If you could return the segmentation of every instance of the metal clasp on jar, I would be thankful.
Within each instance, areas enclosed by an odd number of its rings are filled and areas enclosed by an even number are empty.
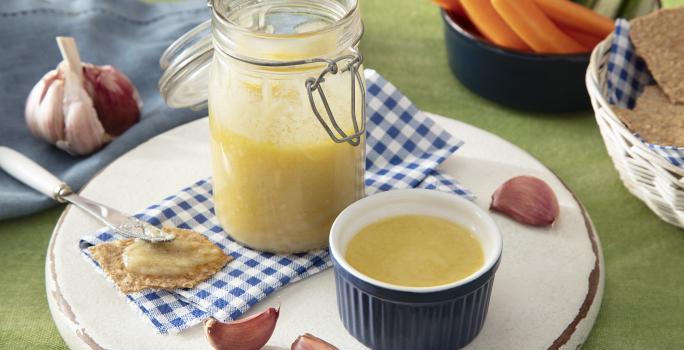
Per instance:
[[[365,95],[365,90],[362,77],[359,71],[364,57],[359,52],[355,52],[351,54],[338,57],[334,59],[316,59],[317,61],[326,63],[327,65],[316,79],[312,77],[306,80],[305,84],[312,110],[314,114],[332,140],[336,143],[342,143],[346,142],[354,146],[359,145],[362,137],[365,132],[366,122]],[[334,74],[343,73],[346,71],[350,71],[351,101],[351,115],[354,133],[347,135],[337,122],[330,107],[321,85],[325,80],[326,74]],[[361,95],[361,109],[362,113],[360,127],[356,113],[356,86],[358,85]],[[317,91],[323,105],[329,124],[321,114],[316,104],[314,95]],[[350,61],[340,70],[340,63],[347,60]]]

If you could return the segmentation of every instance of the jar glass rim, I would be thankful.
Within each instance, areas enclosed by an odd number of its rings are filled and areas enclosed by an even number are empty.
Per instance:
[[[230,20],[213,5],[215,1],[226,1],[224,0],[209,0],[208,4],[212,12],[212,18],[218,21],[225,30],[238,31],[244,34],[258,34],[259,37],[269,39],[276,39],[301,38],[304,36],[313,36],[323,34],[337,29],[348,22],[352,21],[359,8],[359,0],[347,0],[351,5],[346,11],[343,16],[327,25],[317,30],[308,31],[299,33],[275,33],[257,32],[239,25]]]

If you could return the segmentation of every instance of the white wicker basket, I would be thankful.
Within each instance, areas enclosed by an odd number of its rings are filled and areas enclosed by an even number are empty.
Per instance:
[[[649,148],[629,130],[625,126],[614,113],[606,98],[608,90],[606,80],[606,75],[608,55],[613,39],[612,34],[602,42],[593,50],[586,76],[586,84],[595,114],[596,120],[608,152],[624,184],[630,192],[647,204],[657,215],[667,222],[680,227],[684,227],[684,169],[675,166]]]

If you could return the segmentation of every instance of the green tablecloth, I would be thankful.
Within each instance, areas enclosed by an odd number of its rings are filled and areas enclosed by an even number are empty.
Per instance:
[[[684,232],[663,222],[624,188],[607,154],[591,112],[555,115],[525,113],[500,107],[470,93],[451,74],[447,66],[443,41],[441,20],[437,9],[427,0],[361,0],[366,29],[362,45],[367,67],[372,67],[396,85],[422,109],[461,120],[492,132],[522,147],[544,163],[566,181],[588,208],[602,241],[607,270],[606,287],[601,311],[585,349],[684,349]],[[0,349],[59,349],[66,348],[53,323],[48,309],[44,286],[44,265],[45,253],[50,235],[62,208],[56,208],[36,215],[0,222]],[[684,4],[684,0],[669,0],[666,4]]]

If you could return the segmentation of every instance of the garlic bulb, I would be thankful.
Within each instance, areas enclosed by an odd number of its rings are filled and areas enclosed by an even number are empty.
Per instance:
[[[57,38],[64,60],[56,69],[46,73],[31,91],[27,99],[25,110],[26,122],[32,134],[74,155],[86,155],[96,151],[139,121],[142,103],[137,90],[126,76],[112,66],[98,66],[81,63],[73,38]]]

